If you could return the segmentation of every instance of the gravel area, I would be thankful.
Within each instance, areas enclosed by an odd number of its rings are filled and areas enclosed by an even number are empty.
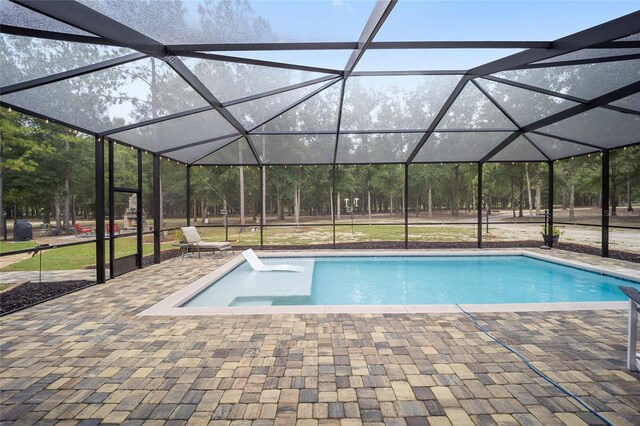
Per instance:
[[[70,281],[46,282],[32,282],[28,281],[20,284],[15,285],[0,294],[0,315],[4,315],[20,309],[58,297],[89,286],[94,284],[94,281],[80,280],[72,280]]]

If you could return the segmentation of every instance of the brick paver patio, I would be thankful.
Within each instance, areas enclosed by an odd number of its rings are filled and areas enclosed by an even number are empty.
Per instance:
[[[224,262],[207,256],[200,259],[172,260],[2,318],[0,382],[3,423],[24,424],[156,424],[271,425],[362,424],[413,425],[520,424],[524,425],[599,424],[597,419],[531,371],[514,356],[479,332],[464,314],[393,314],[261,315],[202,317],[139,317],[135,315]],[[566,312],[498,313],[477,315],[490,331],[512,344],[546,374],[580,396],[616,425],[640,424],[640,379],[625,370],[626,311],[574,311]],[[580,255],[580,261],[635,267],[625,263]],[[579,256],[555,251],[561,257]]]

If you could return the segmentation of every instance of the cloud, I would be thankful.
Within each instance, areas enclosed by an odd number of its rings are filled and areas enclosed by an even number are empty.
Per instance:
[[[353,10],[354,12],[354,8],[344,0],[332,0],[332,6],[336,8],[343,8],[343,7],[352,12]]]

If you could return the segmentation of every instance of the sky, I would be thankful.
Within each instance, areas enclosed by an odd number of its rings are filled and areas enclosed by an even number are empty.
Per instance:
[[[513,1],[399,0],[376,37],[374,41],[440,41],[444,40],[459,41],[465,40],[496,41],[550,41],[627,14],[640,9],[640,0],[608,1],[550,1]],[[254,0],[250,2],[257,15],[266,19],[282,41],[357,41],[376,2],[369,0],[334,0],[330,1],[302,0],[275,1],[270,0]],[[519,51],[515,49],[473,49],[441,50],[368,51],[359,64],[357,71],[410,70],[452,70],[467,69]],[[230,52],[224,54],[337,69],[343,69],[350,51],[303,51],[299,52]]]
[[[399,0],[376,38],[378,41],[423,40],[552,40],[629,13],[640,9],[640,0],[611,1],[565,1],[561,0],[533,1],[427,1]],[[268,20],[275,31],[280,34],[291,34],[301,41],[356,41],[375,3],[369,0],[335,0],[331,1],[303,0],[276,1],[270,0],[253,0],[251,4],[257,14]]]

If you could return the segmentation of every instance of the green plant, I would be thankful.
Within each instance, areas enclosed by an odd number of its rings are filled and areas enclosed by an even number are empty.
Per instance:
[[[554,237],[558,237],[563,234],[564,234],[564,231],[561,231],[558,227],[554,226],[552,228],[552,236]],[[546,238],[548,234],[548,228],[546,225],[540,232],[540,233],[543,238]]]

